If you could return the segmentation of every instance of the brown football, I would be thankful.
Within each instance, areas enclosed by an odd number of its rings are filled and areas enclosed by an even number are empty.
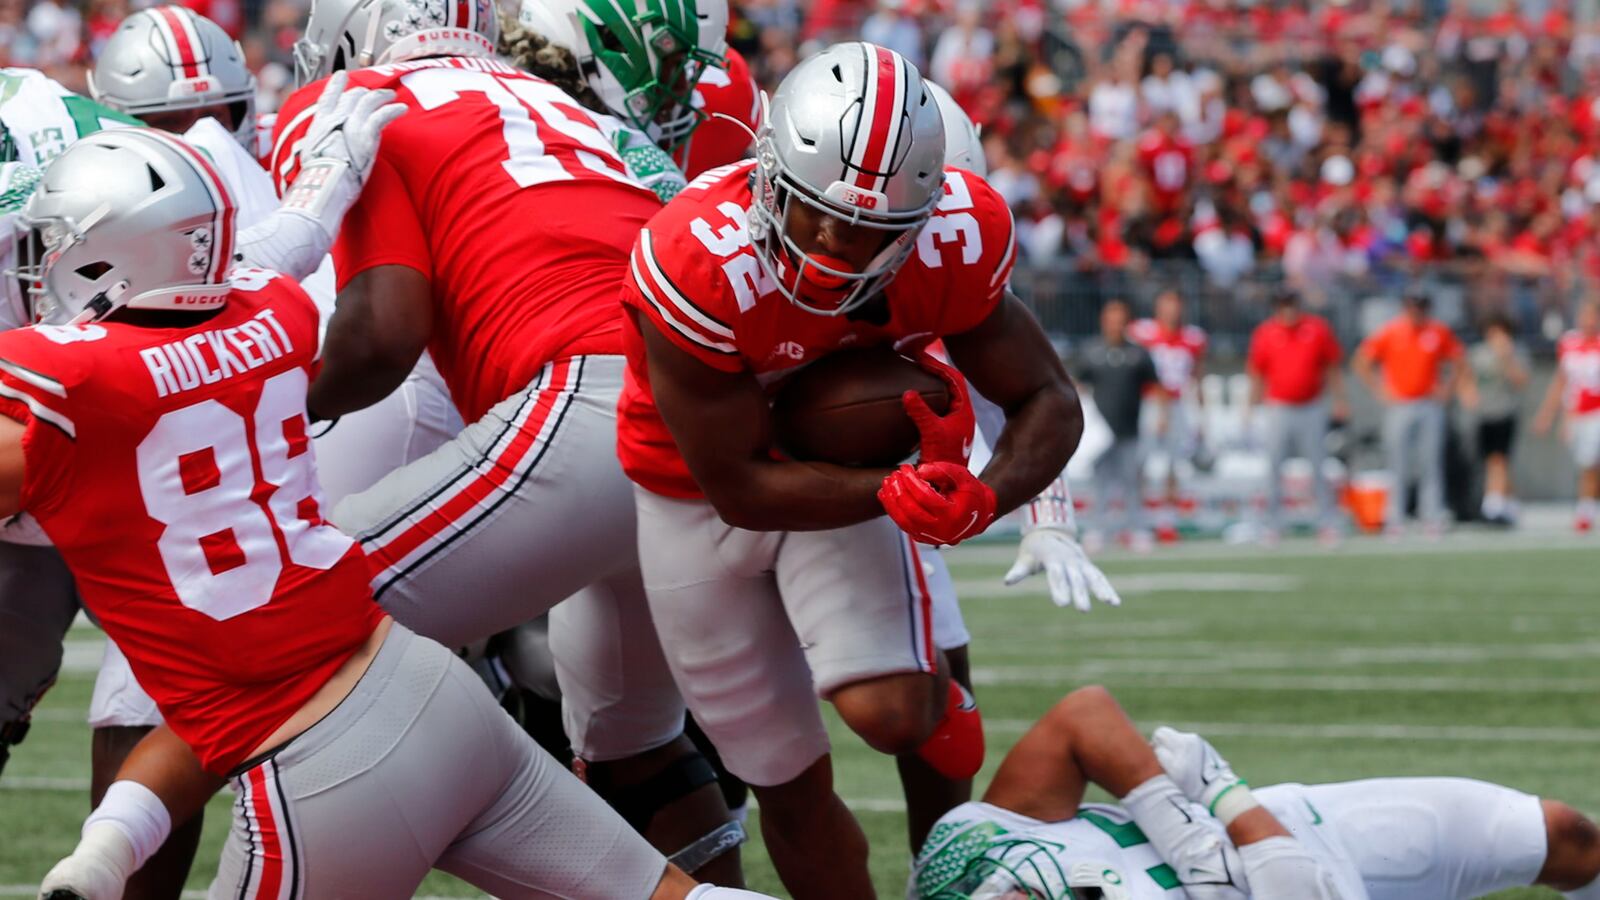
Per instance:
[[[903,407],[901,396],[910,389],[919,392],[934,412],[941,415],[948,411],[950,399],[945,382],[885,346],[834,352],[799,371],[780,386],[772,405],[777,446],[791,458],[860,467],[890,467],[908,458],[919,445],[919,433]]]

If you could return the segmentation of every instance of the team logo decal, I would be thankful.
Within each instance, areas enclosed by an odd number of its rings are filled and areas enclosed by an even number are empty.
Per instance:
[[[204,274],[210,267],[212,247],[212,235],[210,229],[205,227],[199,227],[188,233],[189,238],[193,252],[188,261],[188,267],[191,273],[198,275]]]

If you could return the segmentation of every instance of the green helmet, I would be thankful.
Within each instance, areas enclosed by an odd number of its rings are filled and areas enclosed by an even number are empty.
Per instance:
[[[1118,868],[1110,864],[1086,859],[1064,865],[1065,845],[1035,838],[1015,836],[996,823],[980,821],[936,826],[919,858],[914,891],[918,900],[1127,900],[1131,895]]]
[[[693,103],[694,89],[705,66],[722,66],[728,15],[727,0],[523,0],[518,23],[574,53],[586,81],[614,115],[646,134],[669,150],[685,141],[705,116]]]

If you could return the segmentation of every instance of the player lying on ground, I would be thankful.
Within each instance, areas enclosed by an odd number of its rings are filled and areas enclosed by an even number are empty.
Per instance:
[[[1600,829],[1566,804],[1483,782],[1452,778],[1395,778],[1322,785],[1285,784],[1251,791],[1203,737],[1162,728],[1148,744],[1105,688],[1078,689],[1055,705],[1010,751],[981,801],[958,806],[939,822],[914,864],[912,896],[918,900],[1269,900],[1464,900],[1518,885],[1545,884],[1579,900],[1600,899]],[[1090,783],[1119,797],[1121,805],[1083,803]]]
[[[0,515],[32,512],[74,572],[86,605],[121,646],[168,723],[152,734],[151,747],[183,742],[194,754],[135,751],[127,770],[86,825],[80,848],[47,877],[44,892],[58,897],[117,898],[127,877],[164,838],[172,819],[209,795],[162,795],[171,774],[188,785],[190,760],[213,780],[227,773],[240,799],[212,896],[405,896],[437,864],[503,896],[716,897],[671,866],[620,818],[540,751],[491,702],[474,675],[446,649],[397,626],[372,602],[364,558],[355,543],[324,523],[303,404],[318,342],[316,309],[294,281],[261,268],[234,269],[234,204],[206,158],[181,140],[142,128],[91,135],[55,160],[23,212],[40,260],[18,271],[35,292],[41,325],[0,334]],[[351,95],[370,128],[332,135],[314,123],[305,158],[313,186],[295,185],[290,198],[319,209],[315,190],[363,172],[378,130],[397,113],[386,91]],[[487,751],[463,756],[457,740]]]

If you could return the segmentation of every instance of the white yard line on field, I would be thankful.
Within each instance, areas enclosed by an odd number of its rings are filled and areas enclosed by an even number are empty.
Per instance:
[[[1240,572],[1149,572],[1116,575],[1112,581],[1120,595],[1127,596],[1163,592],[1254,593],[1281,593],[1295,590],[1302,585],[1302,579],[1286,575]],[[1031,584],[1025,583],[1009,591],[998,577],[992,579],[961,578],[953,581],[958,596],[983,596],[987,598],[1026,598],[1046,590],[1043,580]]]
[[[1600,728],[1389,724],[1369,723],[1337,723],[1321,724],[1254,722],[1140,722],[1139,727],[1147,732],[1160,724],[1213,737],[1245,737],[1299,740],[1400,740],[1489,743],[1593,744],[1600,741]],[[985,728],[993,732],[1020,734],[1033,726],[1033,721],[1020,719],[985,719]]]
[[[1600,680],[1564,679],[1423,676],[1297,675],[1220,674],[1198,681],[1184,673],[1162,674],[1131,666],[1121,673],[1111,673],[1102,668],[1097,673],[1092,664],[1054,668],[997,665],[974,667],[973,676],[978,685],[998,685],[1075,686],[1096,675],[1117,674],[1117,686],[1149,687],[1170,690],[1277,690],[1284,691],[1406,693],[1572,694],[1600,695]]]

